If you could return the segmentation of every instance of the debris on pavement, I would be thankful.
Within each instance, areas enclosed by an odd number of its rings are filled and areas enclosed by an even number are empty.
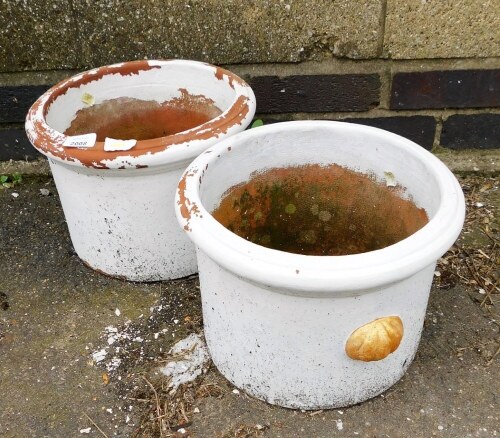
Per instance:
[[[443,289],[449,289],[459,283],[469,286],[477,293],[476,297],[472,296],[472,299],[479,302],[480,306],[485,308],[491,312],[496,297],[500,292],[500,286],[498,282],[500,259],[500,224],[498,223],[497,206],[488,201],[488,195],[497,197],[500,189],[498,179],[494,178],[466,177],[462,181],[462,187],[466,200],[467,213],[461,236],[452,247],[438,262],[435,281],[437,286]]]
[[[163,367],[159,369],[164,375],[171,378],[169,385],[173,393],[178,389],[179,385],[194,381],[200,375],[208,369],[209,354],[205,343],[200,335],[193,333],[184,339],[176,343],[171,349],[169,353],[173,356],[173,360],[169,362]]]

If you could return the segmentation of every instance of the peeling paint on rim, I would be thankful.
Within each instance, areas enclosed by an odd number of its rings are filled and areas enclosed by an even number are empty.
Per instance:
[[[232,128],[243,125],[247,120],[252,118],[255,110],[255,98],[251,89],[241,78],[226,70],[209,64],[192,61],[178,60],[141,60],[101,67],[82,73],[59,83],[47,91],[33,104],[28,113],[25,125],[27,135],[32,144],[43,154],[55,160],[59,160],[71,165],[108,169],[114,168],[121,169],[143,166],[159,165],[185,158],[182,150],[188,147],[192,148],[195,156],[203,151],[205,139],[220,138]],[[189,65],[206,73],[211,71],[217,79],[226,83],[234,90],[234,101],[219,116],[201,125],[179,133],[149,140],[138,141],[136,147],[125,154],[121,151],[103,152],[103,142],[98,142],[91,149],[64,148],[63,144],[69,137],[50,126],[46,119],[53,103],[71,89],[79,89],[84,86],[102,79],[107,76],[117,75],[121,76],[140,75],[144,72],[176,65]]]

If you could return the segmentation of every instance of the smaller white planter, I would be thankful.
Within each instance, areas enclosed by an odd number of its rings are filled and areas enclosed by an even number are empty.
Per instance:
[[[309,409],[335,408],[357,403],[381,393],[401,378],[413,359],[419,342],[436,261],[454,242],[462,227],[465,210],[463,194],[453,174],[434,156],[409,140],[379,129],[340,122],[305,121],[284,123],[253,129],[224,140],[201,155],[189,166],[180,182],[176,200],[178,220],[197,247],[206,340],[214,363],[225,377],[255,397],[286,407]],[[314,164],[327,165],[332,163],[375,175],[382,180],[390,171],[418,207],[426,209],[430,222],[408,238],[380,250],[347,256],[310,256],[287,253],[258,246],[230,232],[210,215],[227,190],[237,184],[248,181],[253,172],[272,168]]]
[[[184,169],[197,155],[217,141],[245,129],[252,119],[255,111],[255,97],[249,86],[231,72],[204,63],[182,60],[163,61],[136,61],[101,67],[75,76],[56,85],[37,100],[28,113],[26,121],[26,131],[31,142],[39,151],[48,157],[74,247],[80,258],[91,267],[110,275],[136,281],[150,281],[178,278],[197,271],[194,247],[177,225],[173,207],[173,201],[178,180]],[[90,148],[67,147],[68,142],[82,140],[64,135],[78,111],[91,103],[98,104],[111,99],[126,97],[154,101],[161,103],[183,98],[187,95],[193,96],[198,109],[203,109],[203,102],[211,102],[222,111],[220,115],[200,125],[176,134],[145,140],[139,140],[132,149],[124,151],[106,151],[102,142],[91,143]]]

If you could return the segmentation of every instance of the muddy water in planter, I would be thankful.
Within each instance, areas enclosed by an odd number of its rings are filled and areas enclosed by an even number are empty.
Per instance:
[[[317,165],[307,165],[301,167],[277,168],[255,175],[247,182],[233,187],[227,191],[219,205],[212,213],[221,224],[241,237],[260,245],[287,252],[310,255],[343,255],[361,253],[384,248],[409,236],[424,226],[429,221],[426,212],[410,201],[401,197],[402,188],[388,187],[368,176],[336,165],[321,167]]]
[[[184,96],[161,104],[155,101],[148,101],[126,97],[107,100],[101,103],[79,110],[68,129],[64,133],[68,135],[78,135],[93,132],[97,133],[97,141],[104,141],[106,137],[117,139],[127,139],[146,140],[170,135],[190,129],[205,123],[221,114],[220,110],[215,106],[211,100],[198,96],[182,95]]]

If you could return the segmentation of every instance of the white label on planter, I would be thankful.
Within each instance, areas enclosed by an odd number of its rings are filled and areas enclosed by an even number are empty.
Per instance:
[[[97,137],[96,133],[92,133],[88,134],[73,136],[68,136],[62,145],[65,147],[86,148],[90,148],[94,146],[96,142],[96,137]]]
[[[107,137],[105,139],[104,146],[104,150],[107,151],[124,151],[128,150],[132,148],[136,145],[137,141],[137,140],[133,139],[127,140],[114,139]]]

